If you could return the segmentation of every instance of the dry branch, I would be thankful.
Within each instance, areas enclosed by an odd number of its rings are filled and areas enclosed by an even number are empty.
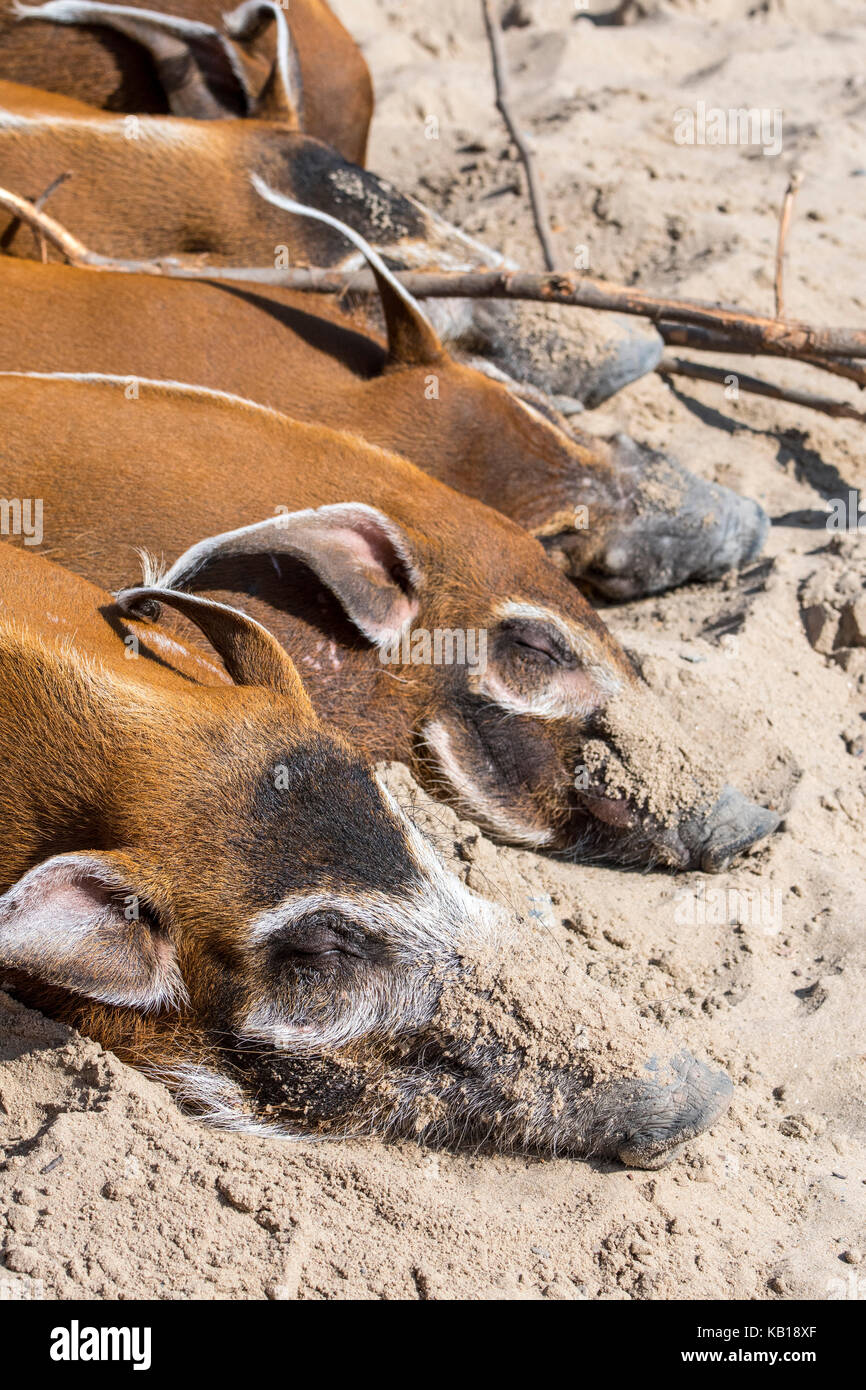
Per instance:
[[[481,0],[483,14],[491,52],[497,107],[504,121],[525,169],[534,222],[547,270],[553,271],[555,260],[550,234],[550,223],[544,195],[535,165],[534,156],[512,112],[506,59],[500,25],[493,11],[492,0]]]
[[[156,274],[161,273],[161,263],[151,261],[119,260],[90,251],[62,225],[35,204],[5,189],[0,187],[0,206],[19,220],[28,225],[65,256],[73,265],[99,269],[113,269]]]
[[[866,414],[847,403],[808,393],[784,388],[763,380],[731,370],[674,358],[663,358],[656,368],[657,373],[666,378],[675,376],[707,381],[728,386],[733,375],[738,390],[806,407],[837,418],[852,419],[866,424]]]
[[[737,341],[740,352],[767,353],[788,358],[866,358],[866,331],[847,328],[819,328],[796,321],[780,321],[746,311],[695,300],[673,300],[637,289],[568,273],[538,274],[514,270],[474,270],[453,272],[433,271],[394,272],[402,285],[416,298],[486,298],[561,304],[642,316],[656,323],[675,322],[712,330]],[[165,273],[208,279],[250,280],[296,290],[338,294],[348,291],[375,293],[375,282],[369,271],[353,274],[321,268],[306,268],[281,271],[253,268],[175,268],[164,262]]]
[[[57,189],[72,176],[71,170],[58,175],[35,201],[34,206],[38,209],[43,209],[47,201]],[[43,231],[36,228],[31,228],[34,234],[40,254],[40,260],[44,265],[48,260],[48,247]]]
[[[746,356],[787,356],[771,345],[764,345],[759,351],[744,344],[734,336],[724,332],[692,325],[672,323],[664,320],[657,324],[658,330],[667,345],[722,354],[734,354]],[[816,357],[805,354],[796,354],[796,359],[821,370],[853,381],[862,388],[866,386],[866,367],[859,367],[854,361],[831,357]]]

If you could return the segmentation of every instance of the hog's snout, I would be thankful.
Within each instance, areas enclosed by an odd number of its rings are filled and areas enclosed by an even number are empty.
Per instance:
[[[623,600],[667,589],[684,583],[711,580],[754,561],[762,550],[769,530],[769,517],[757,502],[690,473],[674,459],[620,435],[608,441],[624,485],[631,487],[631,513],[612,526],[603,552],[583,578],[610,600]]]
[[[704,872],[718,872],[724,870],[735,856],[770,834],[778,827],[780,818],[777,814],[751,801],[732,786],[726,786],[706,817],[700,820],[693,820],[679,830],[679,835],[688,855],[688,867],[699,869]]]
[[[729,1076],[697,1060],[690,1052],[683,1050],[670,1059],[666,1065],[660,1065],[654,1060],[647,1065],[644,1077],[611,1083],[605,1096],[604,1109],[610,1108],[610,1120],[603,1121],[604,1131],[593,1150],[596,1157],[616,1158],[628,1166],[651,1169],[663,1166],[673,1158],[684,1143],[708,1129],[728,1107],[733,1089]]]

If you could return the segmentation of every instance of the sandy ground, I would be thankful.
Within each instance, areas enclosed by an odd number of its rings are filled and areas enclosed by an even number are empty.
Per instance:
[[[864,1298],[866,1290],[864,851],[866,812],[866,614],[855,606],[866,580],[866,534],[839,536],[826,529],[828,503],[866,485],[860,426],[690,381],[672,389],[652,376],[583,421],[593,431],[619,427],[675,453],[697,471],[760,499],[775,521],[765,560],[740,577],[609,610],[605,616],[679,720],[726,759],[729,780],[785,811],[781,834],[716,878],[562,865],[490,844],[477,830],[413,791],[400,769],[390,775],[460,874],[522,915],[550,949],[731,1072],[737,1087],[729,1115],[670,1168],[651,1174],[583,1163],[423,1151],[414,1145],[278,1143],[211,1132],[181,1115],[166,1092],[88,1042],[0,996],[0,1296],[223,1298]],[[535,140],[564,265],[584,245],[595,275],[771,311],[776,215],[790,168],[805,172],[789,244],[789,312],[824,323],[863,324],[866,292],[861,262],[866,184],[866,18],[859,4],[824,0],[680,0],[630,28],[594,27],[565,0],[525,0],[531,23],[506,34],[520,118]],[[364,45],[378,88],[370,166],[528,265],[539,267],[520,174],[495,113],[481,21],[468,0],[340,0],[336,7]],[[675,112],[703,100],[708,106],[781,108],[784,146],[776,158],[753,147],[677,146]],[[848,384],[775,362],[757,368],[777,380],[857,398]]]

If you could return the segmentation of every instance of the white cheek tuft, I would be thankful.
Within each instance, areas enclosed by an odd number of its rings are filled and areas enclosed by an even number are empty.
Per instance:
[[[460,764],[454,752],[450,735],[443,722],[433,721],[424,727],[423,733],[426,744],[434,754],[440,769],[447,779],[457,798],[458,808],[463,810],[482,826],[498,836],[513,843],[535,848],[540,848],[551,843],[555,833],[550,829],[527,825],[508,815],[495,805]]]

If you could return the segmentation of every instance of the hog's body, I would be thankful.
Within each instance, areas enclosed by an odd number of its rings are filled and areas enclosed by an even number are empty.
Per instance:
[[[42,7],[23,7],[14,0],[0,0],[0,72],[7,82],[23,84],[114,112],[241,117],[256,109],[278,56],[280,25],[266,25],[268,32],[246,45],[230,40],[225,20],[227,7],[215,0],[169,0],[158,7],[133,2],[119,7],[66,0]],[[298,124],[306,133],[333,146],[346,158],[363,165],[373,104],[371,77],[359,49],[324,0],[292,0],[290,5],[260,9],[281,8],[289,31],[289,75]],[[155,13],[180,22],[172,34],[150,21]]]
[[[692,579],[711,578],[752,558],[761,548],[768,521],[759,505],[691,474],[678,464],[619,435],[607,440],[566,432],[495,381],[454,359],[422,326],[390,350],[324,298],[256,285],[205,283],[127,275],[97,274],[9,259],[0,263],[0,284],[7,330],[0,340],[0,370],[96,372],[191,382],[253,399],[308,422],[346,430],[405,457],[436,478],[504,513],[538,538],[559,568],[610,597],[628,597]]]
[[[326,144],[284,124],[258,119],[197,121],[192,119],[140,117],[134,123],[0,80],[0,175],[6,188],[35,199],[64,171],[74,176],[51,194],[50,213],[94,252],[124,258],[161,258],[189,253],[206,256],[211,264],[237,266],[314,265],[350,270],[362,262],[337,232],[264,206],[249,184],[255,173],[279,191],[337,217],[372,243],[395,269],[508,268],[512,263]],[[558,400],[595,405],[657,364],[664,344],[654,328],[642,321],[580,309],[489,301],[431,299],[427,310],[443,340],[455,353]],[[15,228],[1,212],[5,249],[15,256],[39,257],[31,231]]]

